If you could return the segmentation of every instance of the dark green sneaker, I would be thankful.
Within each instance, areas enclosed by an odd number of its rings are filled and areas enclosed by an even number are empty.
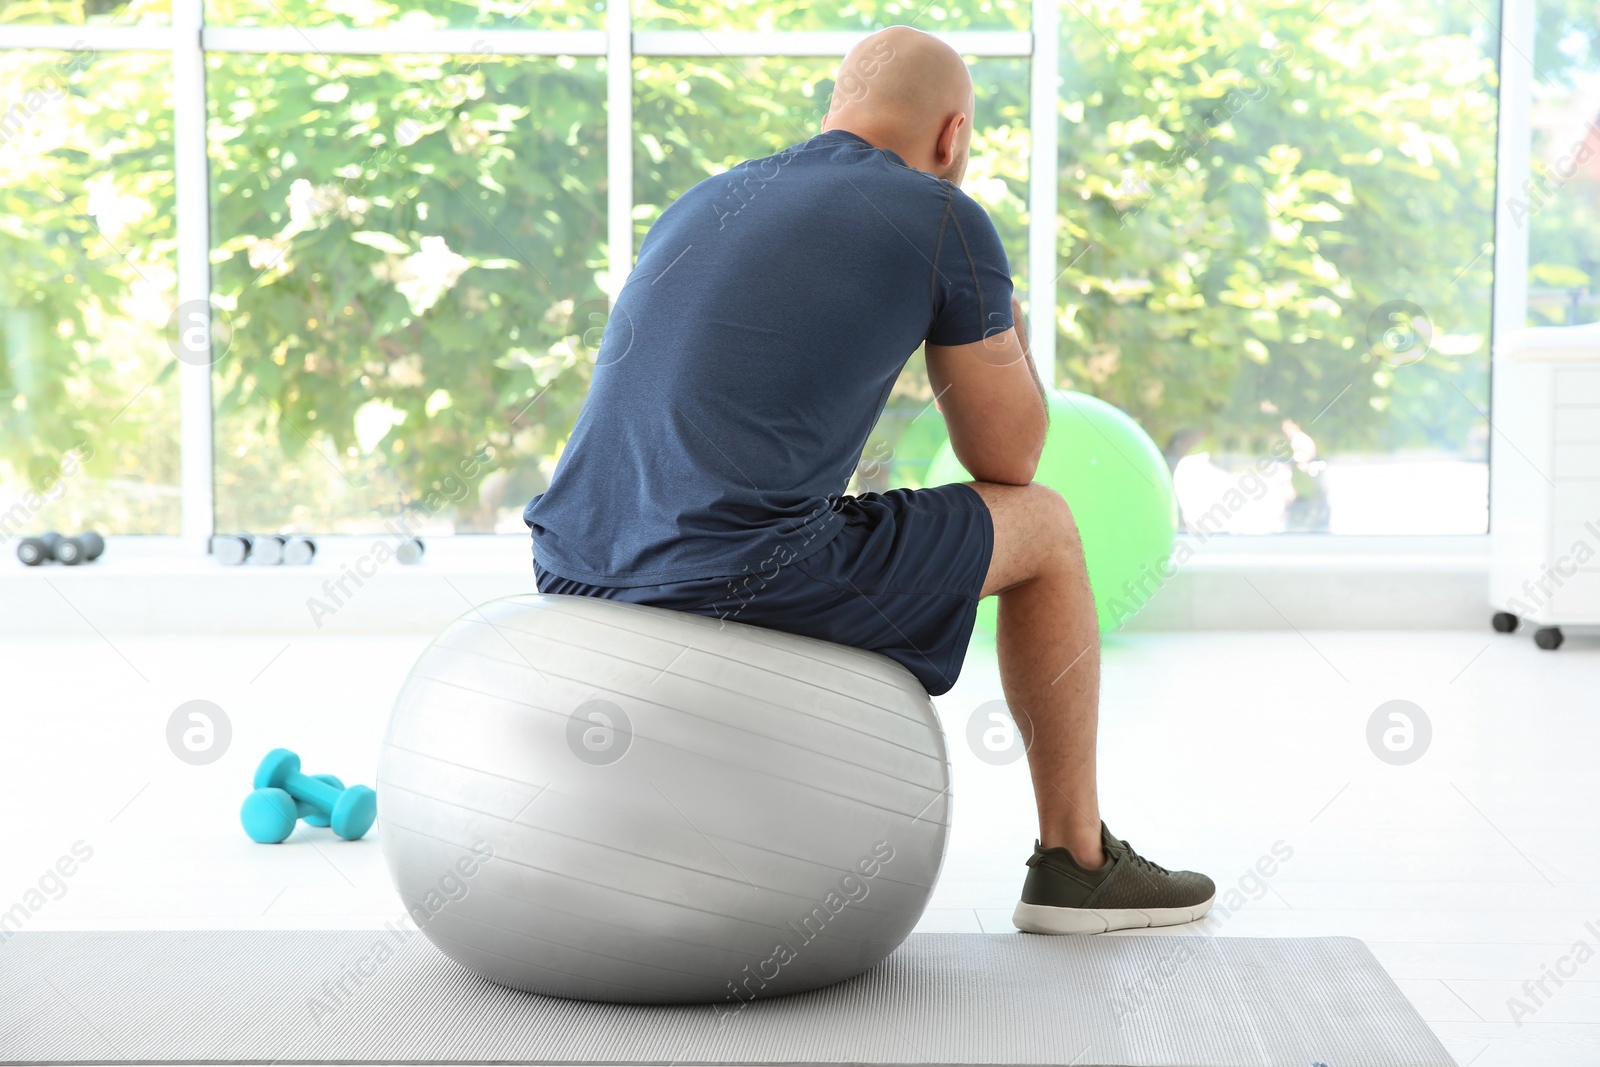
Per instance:
[[[1169,871],[1137,854],[1127,842],[1113,837],[1102,821],[1102,845],[1108,862],[1096,871],[1080,867],[1066,848],[1042,848],[1037,841],[1013,923],[1021,931],[1048,934],[1100,933],[1114,930],[1174,925],[1197,920],[1208,911],[1215,897],[1215,885],[1209,877],[1192,871]]]

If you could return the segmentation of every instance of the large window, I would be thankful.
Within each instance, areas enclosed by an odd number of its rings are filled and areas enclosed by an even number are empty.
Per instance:
[[[1584,0],[1540,0],[1535,40],[1532,127],[1532,172],[1527,188],[1509,191],[1513,224],[1527,229],[1530,245],[1528,304],[1530,325],[1574,325],[1600,320],[1600,22],[1593,4]]]
[[[772,33],[824,30],[871,30],[894,24],[910,24],[931,32],[982,30],[1029,30],[1032,17],[1028,0],[708,0],[634,0],[633,17],[636,28],[652,30],[753,31]]]
[[[148,533],[211,530],[371,533],[397,517],[429,533],[522,532],[521,507],[544,486],[582,404],[608,305],[652,220],[695,182],[815,134],[838,57],[860,32],[899,22],[950,35],[972,68],[979,106],[966,187],[996,219],[1048,377],[1129,410],[1168,455],[1191,533],[1483,533],[1486,507],[1499,31],[1474,0],[1332,0],[1328,4],[985,0],[714,0],[24,0],[0,4],[0,509],[65,481],[42,525]],[[1531,207],[1530,319],[1568,323],[1600,318],[1593,249],[1600,241],[1600,91],[1593,25],[1581,0],[1541,0],[1534,156],[1544,178]],[[943,436],[919,354],[913,357],[864,453],[854,491],[919,483]],[[60,474],[85,434],[93,452],[70,480]]]
[[[1172,463],[1186,529],[1201,537],[1221,532],[1482,533],[1487,527],[1486,431],[1495,145],[1496,34],[1470,2],[1335,3],[1330,4],[1166,5],[1091,3],[1063,20],[1059,258],[1063,268],[1057,310],[1062,383],[1106,398],[1138,417]]]
[[[595,59],[566,57],[498,58],[484,54],[447,56],[216,55],[208,63],[214,289],[231,338],[215,372],[217,520],[223,529],[370,532],[397,518],[421,533],[520,531],[522,506],[547,483],[549,461],[576,418],[589,382],[578,319],[605,302],[594,276],[605,252],[604,78]]]
[[[419,30],[439,28],[486,28],[571,29],[599,27],[604,23],[605,3],[592,0],[332,0],[205,0],[205,18],[210,24],[234,26],[392,28]]]
[[[5,0],[0,6],[0,25],[89,25],[122,27],[160,25],[170,21],[171,0],[32,0]]]
[[[175,301],[171,78],[166,55],[140,52],[101,53],[82,43],[66,49],[0,51],[0,540],[54,528],[75,532],[91,526],[120,533],[172,534],[180,525],[179,405],[168,329]]]

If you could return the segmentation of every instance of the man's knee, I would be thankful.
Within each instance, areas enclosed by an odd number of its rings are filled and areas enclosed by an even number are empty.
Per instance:
[[[984,498],[995,520],[997,536],[1015,537],[1025,541],[1057,541],[1063,537],[1075,543],[1078,539],[1078,530],[1070,507],[1062,495],[1051,487],[1037,482],[1021,485],[975,482],[973,486]]]
[[[986,500],[994,517],[995,545],[985,595],[1042,575],[1080,569],[1084,566],[1083,551],[1078,529],[1070,507],[1060,493],[1045,485],[1036,482],[1021,486],[974,482],[974,487]]]
[[[1035,514],[1038,539],[1046,548],[1057,548],[1067,555],[1081,557],[1082,549],[1079,531],[1070,505],[1058,491],[1042,483],[1034,482],[1023,488],[1028,493],[1031,509]]]
[[[1076,533],[1076,524],[1070,506],[1064,497],[1055,489],[1040,482],[1032,482],[1027,488],[1038,500],[1051,522],[1063,528],[1069,528]]]

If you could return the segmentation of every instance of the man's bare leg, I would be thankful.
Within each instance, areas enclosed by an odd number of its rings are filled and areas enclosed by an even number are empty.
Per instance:
[[[1068,505],[1058,493],[1040,484],[1016,485],[978,482],[969,483],[985,499],[994,521],[994,551],[982,595],[999,594],[998,651],[1002,688],[1025,744],[1038,810],[1042,846],[1065,847],[1081,866],[1095,870],[1105,862],[1097,797],[1096,758],[1100,664],[1098,625],[1079,535]]]

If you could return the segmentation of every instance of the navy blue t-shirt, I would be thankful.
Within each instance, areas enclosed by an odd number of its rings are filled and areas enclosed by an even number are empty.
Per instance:
[[[954,184],[908,167],[898,155],[836,129],[699,183],[666,209],[650,230],[604,330],[589,395],[548,487],[525,510],[540,568],[588,584],[627,587],[724,576],[802,559],[827,543],[844,519],[835,509],[899,374],[922,342],[960,346],[1012,327],[1008,257],[985,210]]]

